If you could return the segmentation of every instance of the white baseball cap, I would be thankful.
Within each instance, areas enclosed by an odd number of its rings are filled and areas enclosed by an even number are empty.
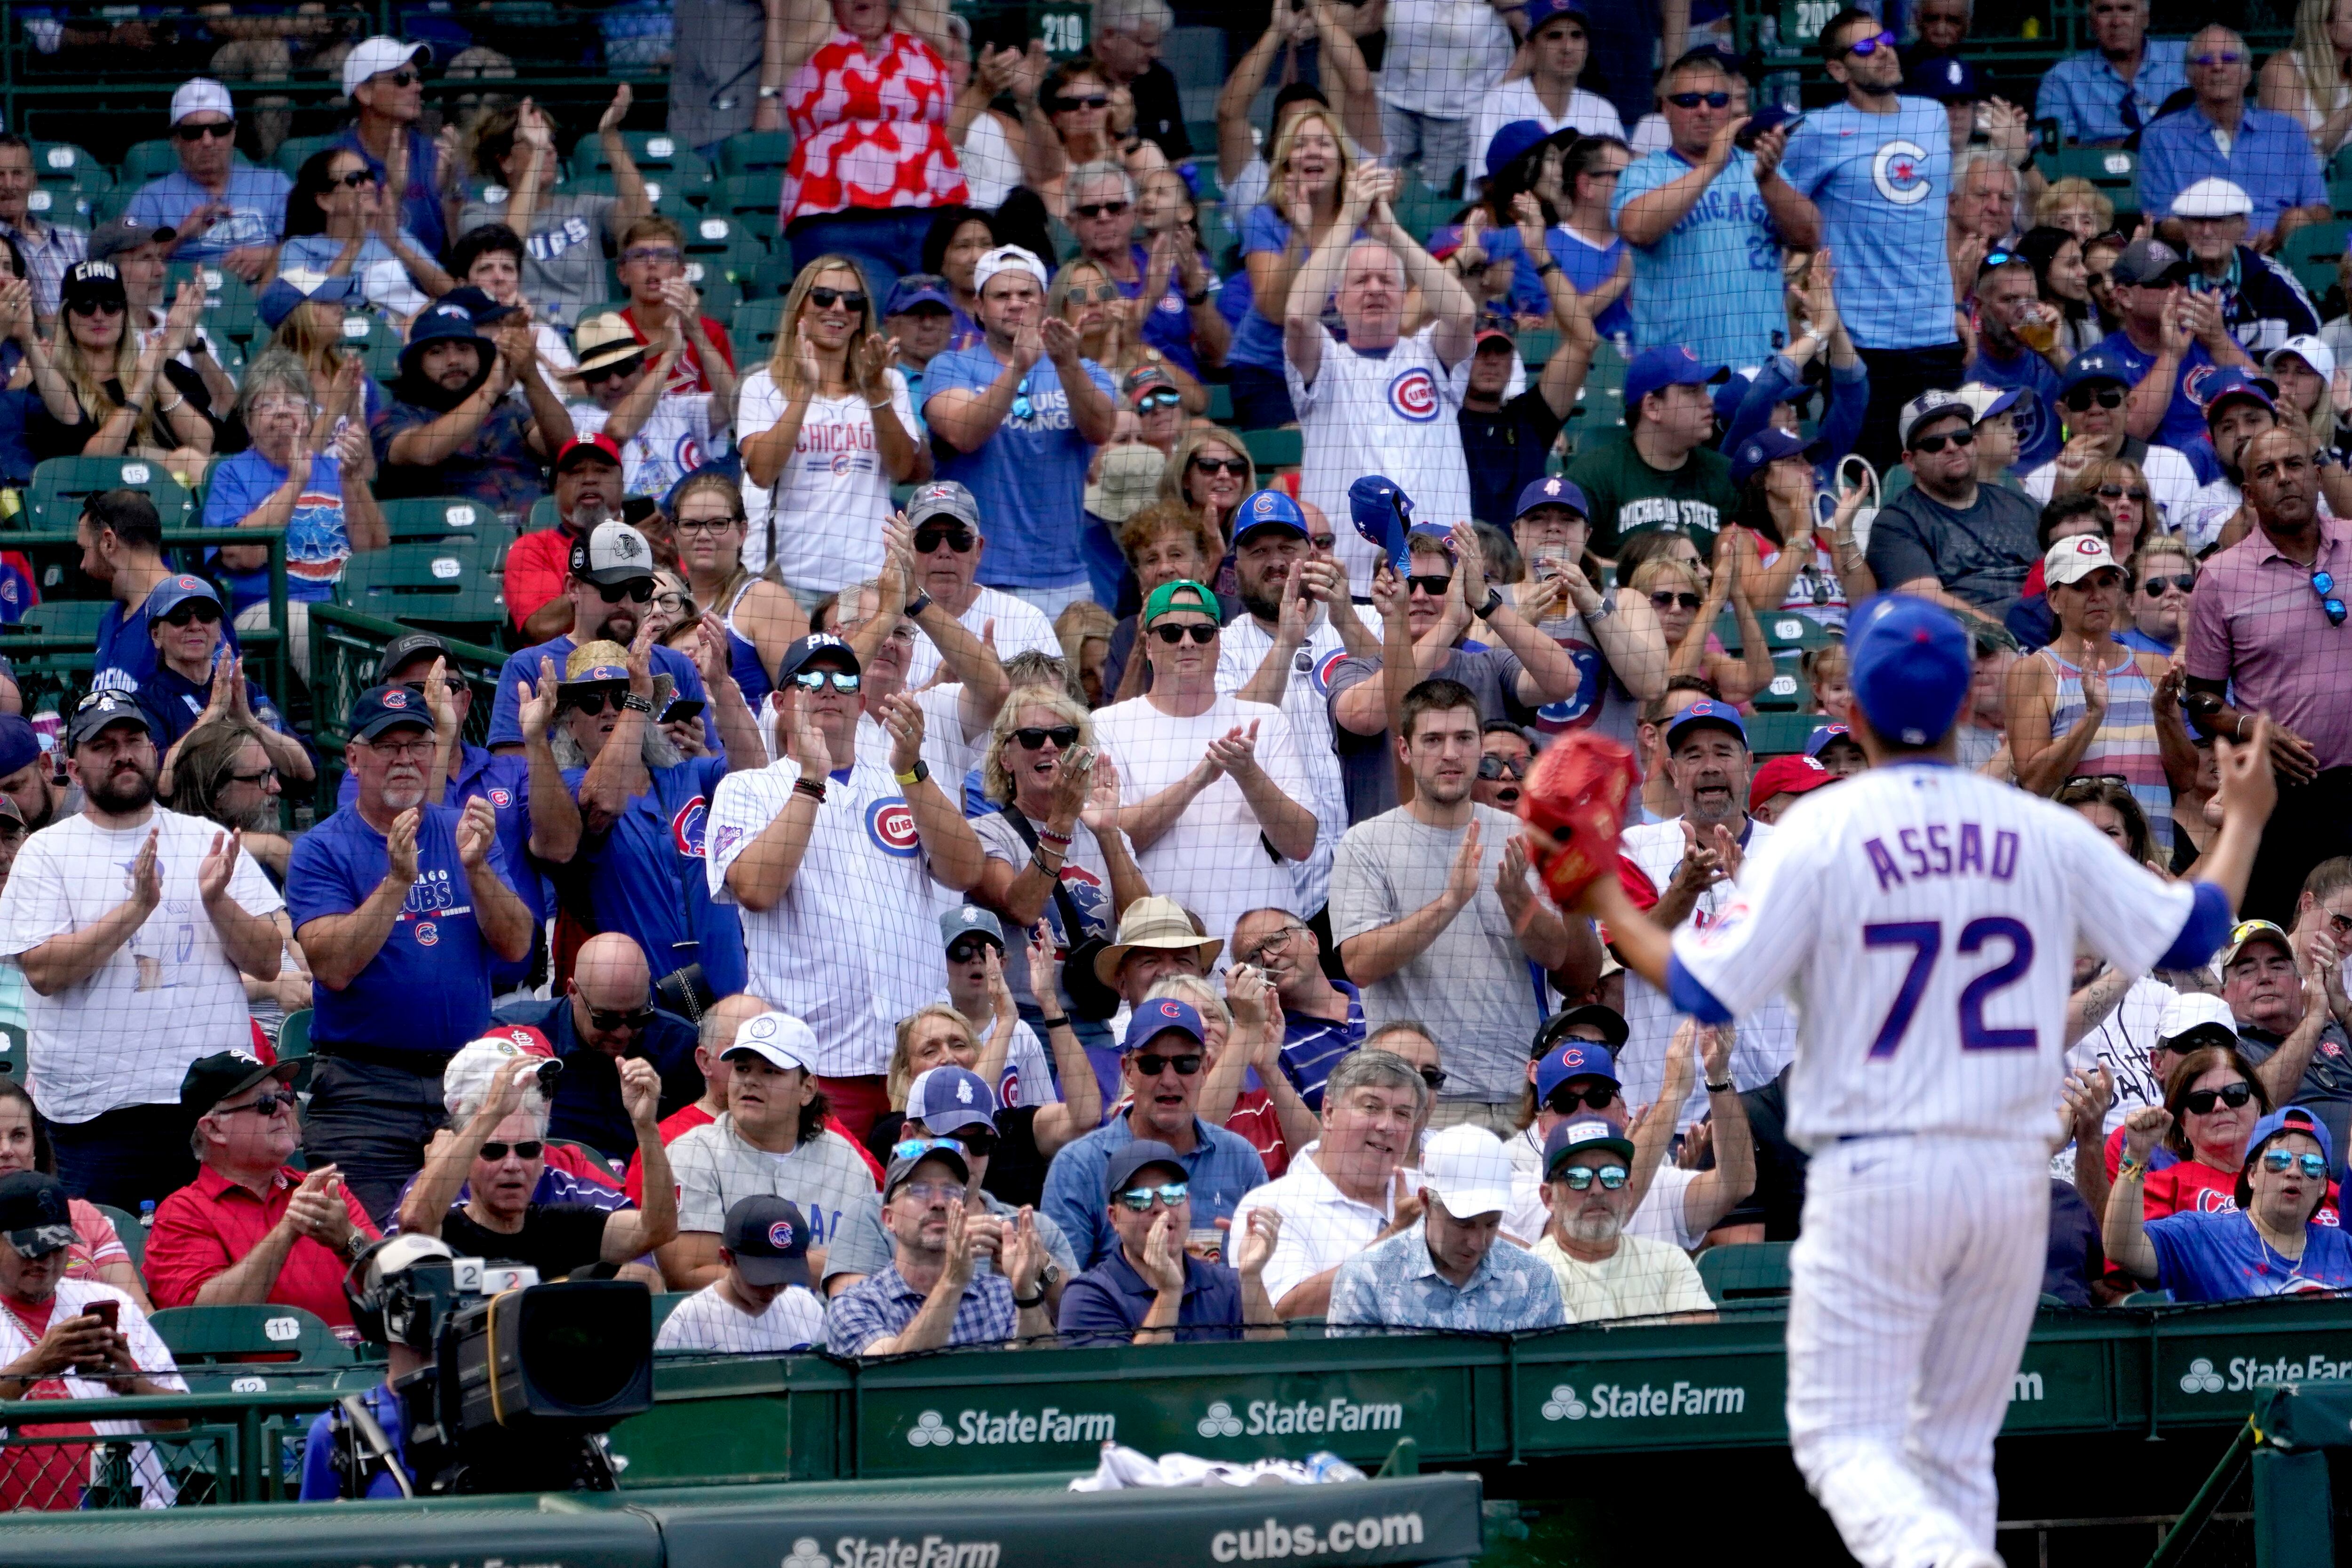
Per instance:
[[[235,110],[229,90],[220,82],[212,79],[197,78],[184,81],[175,91],[170,103],[170,121],[174,127],[190,115],[199,112],[217,112],[234,120]]]
[[[532,1047],[530,1040],[513,1031],[502,1031],[471,1041],[453,1055],[443,1071],[444,1102],[452,1118],[467,1118],[488,1100],[497,1074],[502,1070],[513,1072],[524,1064],[554,1059]],[[523,1101],[526,1108],[535,1109],[544,1105],[544,1097],[527,1091]]]
[[[2097,533],[2074,536],[2053,542],[2045,555],[2043,563],[2045,581],[2049,585],[2072,584],[2103,569],[2121,570],[2105,540]]]
[[[2231,216],[2251,216],[2253,205],[2247,192],[2234,182],[2220,177],[2207,177],[2194,182],[2179,192],[2171,204],[2169,216],[2179,218],[2211,219]]]
[[[2274,370],[2282,358],[2290,356],[2299,358],[2324,381],[2332,381],[2336,367],[2334,353],[2323,339],[2312,334],[2299,334],[2290,338],[2263,356],[2263,368]]]
[[[2232,1011],[2224,1000],[2205,992],[2178,992],[2162,1005],[2155,1035],[2159,1047],[2180,1048],[2170,1044],[2200,1028],[2216,1028],[2234,1042],[2238,1028]]]
[[[422,43],[404,43],[393,37],[379,36],[365,39],[356,46],[346,58],[342,68],[343,96],[350,97],[357,88],[377,74],[396,69],[421,54],[429,55],[429,46]]]
[[[1435,1194],[1452,1216],[1465,1220],[1475,1215],[1506,1211],[1511,1206],[1514,1172],[1508,1152],[1499,1139],[1484,1128],[1464,1123],[1429,1134],[1423,1142],[1421,1163],[1423,1186]]]
[[[987,283],[994,277],[1005,271],[1023,271],[1033,277],[1042,289],[1050,286],[1045,266],[1033,252],[1018,246],[1003,245],[984,252],[976,264],[974,274],[974,291],[976,295],[984,292]]]
[[[2023,395],[2022,389],[2012,387],[1998,387],[1980,382],[1969,382],[1960,386],[1956,395],[1971,411],[1971,424],[1979,424],[2014,406]]]
[[[807,1024],[784,1013],[771,1010],[756,1015],[740,1025],[732,1042],[719,1053],[722,1060],[739,1052],[753,1053],[782,1071],[797,1068],[813,1074],[818,1044],[813,1031]]]

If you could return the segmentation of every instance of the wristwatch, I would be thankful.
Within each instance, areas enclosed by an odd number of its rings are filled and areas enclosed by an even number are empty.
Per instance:
[[[1559,264],[1555,260],[1548,258],[1535,268],[1536,276],[1540,278],[1560,270]]]
[[[904,605],[903,612],[904,616],[910,619],[918,617],[926,610],[931,607],[935,601],[927,592],[919,592]]]
[[[1484,603],[1473,610],[1474,615],[1482,621],[1488,620],[1504,604],[1503,596],[1499,588],[1490,586],[1487,596]]]
[[[782,89],[777,87],[762,85],[757,89],[757,97],[762,100],[773,100],[781,98]]]
[[[895,778],[903,787],[912,787],[924,782],[930,774],[927,763],[919,757],[909,771],[894,773]]]
[[[621,707],[625,710],[644,713],[650,713],[654,708],[650,699],[632,693],[625,693],[621,699]]]

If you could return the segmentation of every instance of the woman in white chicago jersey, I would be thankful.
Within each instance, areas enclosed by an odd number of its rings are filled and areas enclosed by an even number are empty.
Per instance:
[[[1997,1568],[1992,1448],[2035,1309],[2048,1222],[2047,1134],[2062,1080],[2068,990],[2078,938],[2123,973],[2202,963],[2225,936],[2274,795],[2266,720],[2243,748],[2219,742],[2225,821],[2195,883],[2168,883],[2114,852],[2079,815],[1956,766],[1955,721],[1969,692],[1970,639],[1948,611],[1915,596],[1885,595],[1852,621],[1850,725],[1874,763],[1870,772],[1799,802],[1744,869],[1738,899],[1709,930],[1668,934],[1631,906],[1615,877],[1597,878],[1580,906],[1606,922],[1621,961],[1704,1022],[1727,1021],[1785,988],[1801,1018],[1789,1095],[1790,1137],[1811,1153],[1802,1232],[1791,1256],[1788,1420],[1797,1463],[1864,1568]]]

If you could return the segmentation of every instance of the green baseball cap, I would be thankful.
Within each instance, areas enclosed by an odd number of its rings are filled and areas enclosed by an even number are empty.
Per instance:
[[[1221,608],[1212,590],[1201,583],[1190,580],[1178,580],[1161,585],[1147,598],[1141,615],[1141,625],[1147,630],[1161,616],[1177,610],[1190,610],[1207,615],[1213,621],[1222,620]],[[1178,602],[1187,597],[1191,602]]]

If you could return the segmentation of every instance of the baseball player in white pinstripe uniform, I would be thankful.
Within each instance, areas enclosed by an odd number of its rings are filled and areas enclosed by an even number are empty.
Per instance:
[[[2130,862],[2074,812],[1957,766],[1955,721],[1969,686],[1972,644],[1951,615],[1917,596],[1885,595],[1856,615],[1850,632],[1853,729],[1874,769],[1801,800],[1745,867],[1736,900],[1710,929],[1668,934],[1634,910],[1613,877],[1597,878],[1582,906],[1606,922],[1622,961],[1702,1021],[1728,1021],[1784,989],[1801,1021],[1789,1096],[1790,1136],[1812,1153],[1788,1324],[1788,1418],[1796,1460],[1854,1557],[1867,1568],[1997,1568],[1992,1451],[2035,1309],[2048,1232],[2047,1154],[2063,1070],[2065,1010],[2077,936],[2122,973],[2203,963],[2225,937],[2274,793],[2264,726],[2242,748],[2220,741],[2225,824],[2195,883],[2167,883]]]

